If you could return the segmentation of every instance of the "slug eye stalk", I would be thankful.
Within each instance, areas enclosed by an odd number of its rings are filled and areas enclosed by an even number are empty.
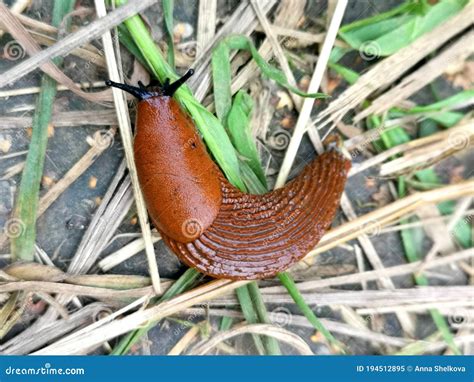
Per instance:
[[[176,81],[170,84],[168,78],[162,86],[150,86],[152,85],[145,86],[140,80],[138,83],[138,87],[122,83],[118,83],[110,80],[106,80],[105,83],[107,86],[119,88],[120,89],[131,94],[140,100],[144,100],[152,97],[159,96],[157,97],[164,96],[172,97],[177,90],[194,74],[194,69],[189,69],[183,76]]]

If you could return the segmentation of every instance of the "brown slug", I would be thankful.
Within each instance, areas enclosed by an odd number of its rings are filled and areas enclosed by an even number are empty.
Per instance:
[[[286,269],[304,257],[319,241],[331,224],[337,209],[351,164],[336,149],[320,155],[307,165],[301,173],[282,188],[260,195],[245,194],[231,185],[209,155],[191,119],[181,109],[178,103],[172,97],[174,92],[193,74],[191,69],[179,80],[171,84],[167,82],[161,87],[146,87],[141,83],[136,87],[107,81],[107,85],[117,87],[139,98],[135,128],[134,153],[140,183],[151,219],[167,244],[183,262],[207,275],[218,278],[253,280],[271,277]]]

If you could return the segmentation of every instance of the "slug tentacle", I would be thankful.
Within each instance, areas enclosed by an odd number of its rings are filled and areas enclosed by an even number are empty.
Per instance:
[[[183,85],[194,73],[194,69],[189,69],[183,76],[174,82],[170,84],[169,78],[165,80],[162,86],[158,85],[158,86],[150,84],[146,86],[140,81],[138,81],[138,87],[133,86],[126,84],[118,83],[110,80],[106,80],[105,83],[108,86],[115,87],[127,92],[131,94],[140,100],[144,100],[148,99],[152,97],[159,97],[163,96],[172,97],[179,87]]]

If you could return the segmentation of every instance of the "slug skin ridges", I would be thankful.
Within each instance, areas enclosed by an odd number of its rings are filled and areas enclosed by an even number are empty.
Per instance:
[[[280,189],[261,195],[245,194],[234,187],[221,175],[222,206],[214,222],[192,242],[181,243],[162,234],[164,241],[183,262],[212,277],[240,280],[269,278],[286,269],[304,257],[310,250],[314,248],[331,224],[338,207],[351,163],[336,151],[329,151],[317,157],[294,179]]]

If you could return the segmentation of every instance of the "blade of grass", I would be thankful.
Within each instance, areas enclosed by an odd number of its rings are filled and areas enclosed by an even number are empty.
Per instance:
[[[362,27],[368,26],[387,19],[398,15],[403,13],[407,13],[413,10],[415,4],[411,1],[405,1],[403,4],[388,11],[380,13],[374,16],[369,17],[364,19],[358,20],[349,24],[345,25],[340,28],[340,32],[347,33]]]
[[[241,175],[249,193],[256,194],[263,194],[268,191],[266,183],[262,184],[260,180],[255,173],[249,166],[247,162],[241,161],[240,163]]]
[[[168,62],[171,68],[175,69],[174,41],[173,38],[173,18],[174,0],[163,0],[162,3],[165,28],[167,33],[168,45]]]
[[[243,159],[253,171],[257,175],[258,179],[266,188],[267,184],[265,175],[261,165],[259,156],[255,142],[250,130],[250,121],[253,105],[253,101],[250,95],[243,91],[238,91],[234,98],[234,101],[228,115],[227,122],[228,132],[231,140],[236,149]]]
[[[422,106],[417,106],[409,109],[404,112],[410,113],[417,114],[415,113],[433,112],[440,111],[447,108],[457,105],[463,104],[472,101],[474,98],[474,90],[467,90],[457,93],[454,95],[439,101],[428,105]]]
[[[202,275],[193,268],[189,268],[156,302],[158,304],[184,292],[192,287]],[[110,354],[113,355],[124,355],[128,353],[133,345],[139,341],[141,337],[157,324],[159,321],[151,322],[145,326],[130,332],[121,339]]]
[[[248,324],[254,324],[258,323],[258,316],[254,308],[248,287],[248,285],[246,285],[236,289],[236,294],[244,317]],[[266,354],[266,350],[263,344],[262,338],[258,335],[252,334],[253,339],[257,350],[260,355]]]
[[[224,331],[229,330],[232,326],[234,320],[232,317],[228,316],[222,316],[219,328],[220,331]]]
[[[257,283],[252,281],[247,287],[256,312],[259,320],[262,323],[271,324],[266,307]],[[279,347],[278,343],[276,339],[272,337],[264,336],[264,343],[267,350],[268,354],[273,355],[281,355],[281,351]]]
[[[335,71],[344,78],[344,80],[348,82],[351,85],[355,83],[358,79],[360,77],[358,73],[342,65],[335,63],[328,62],[328,66]]]
[[[217,117],[225,127],[227,122],[227,117],[230,111],[232,104],[231,80],[230,50],[227,44],[220,43],[212,52],[211,62],[213,85],[213,94]]]
[[[352,47],[362,51],[369,55],[384,56],[390,55],[409,44],[422,35],[430,31],[453,15],[459,12],[467,4],[467,0],[444,0],[432,6],[425,6],[421,3],[404,4],[379,18],[371,18],[363,20],[357,22],[359,26],[349,25],[344,27],[339,31],[339,35]],[[392,12],[389,18],[384,17]]]
[[[48,126],[51,121],[53,104],[57,90],[55,81],[47,75],[43,75],[41,81],[40,91],[33,119],[32,136],[21,179],[18,197],[16,203],[12,223],[19,224],[20,230],[18,235],[12,235],[11,240],[11,249],[12,259],[18,259],[26,261],[34,261],[34,246],[36,238],[36,225],[40,185],[42,177],[48,139]],[[52,24],[58,28],[66,14],[73,10],[74,0],[54,2]],[[62,58],[57,58],[53,60],[55,64],[59,66],[62,62]]]
[[[316,330],[320,332],[324,337],[328,343],[337,353],[347,354],[343,344],[338,341],[325,327],[307,304],[303,297],[299,291],[297,286],[293,279],[286,271],[282,273],[278,274],[278,278],[295,302],[301,311]]]
[[[239,35],[232,35],[234,36],[229,36],[223,39],[220,44],[225,44],[230,49],[248,51],[264,75],[265,75],[290,91],[303,97],[316,98],[327,98],[327,95],[320,93],[305,93],[290,85],[283,72],[268,63],[259,53],[252,41],[248,37]]]

